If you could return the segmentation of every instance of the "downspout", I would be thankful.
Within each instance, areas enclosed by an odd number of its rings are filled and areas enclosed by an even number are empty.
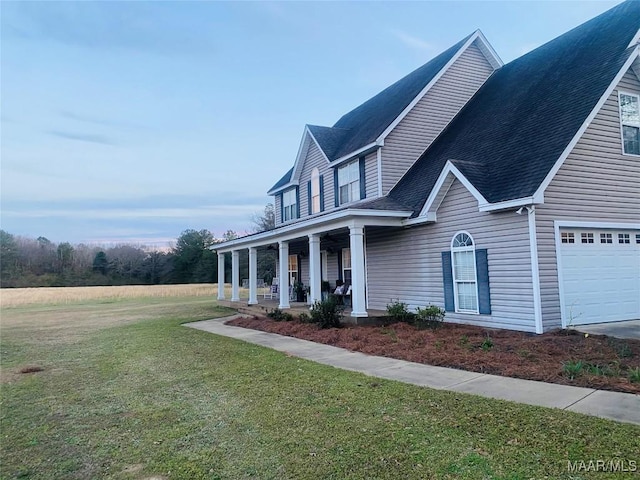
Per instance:
[[[535,330],[538,335],[543,333],[542,311],[539,268],[536,227],[535,212],[535,205],[525,207],[528,213],[528,222],[529,234],[531,267],[533,294]],[[521,207],[516,213],[521,214],[523,209]]]

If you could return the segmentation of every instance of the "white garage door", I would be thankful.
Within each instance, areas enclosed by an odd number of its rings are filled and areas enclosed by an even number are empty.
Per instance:
[[[575,229],[560,229],[560,262],[562,289],[566,323],[575,325],[636,319],[640,319],[640,230]]]

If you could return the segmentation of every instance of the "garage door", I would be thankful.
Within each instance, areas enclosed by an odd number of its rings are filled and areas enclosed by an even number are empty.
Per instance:
[[[575,325],[636,319],[640,319],[640,230],[568,229],[560,229],[560,262],[562,289],[566,323]]]

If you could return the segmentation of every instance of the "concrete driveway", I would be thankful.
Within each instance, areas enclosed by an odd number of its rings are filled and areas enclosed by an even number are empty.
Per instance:
[[[616,322],[602,323],[586,325],[580,325],[575,327],[578,331],[591,334],[606,335],[618,338],[633,339],[640,339],[640,319],[634,320]]]

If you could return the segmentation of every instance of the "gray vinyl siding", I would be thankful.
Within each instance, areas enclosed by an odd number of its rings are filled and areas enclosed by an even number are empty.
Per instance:
[[[334,289],[336,285],[336,281],[339,277],[339,272],[338,253],[327,253],[327,277],[330,284]]]
[[[561,317],[554,226],[554,220],[589,221],[607,223],[640,223],[640,157],[622,154],[621,134],[619,121],[618,90],[640,94],[640,82],[633,72],[629,71],[606,101],[551,182],[544,193],[545,203],[537,207],[536,217],[543,324],[545,330],[561,326]]]
[[[458,231],[467,231],[473,238],[478,249],[486,248],[488,252],[489,277],[492,315],[476,315],[447,312],[445,320],[455,322],[528,331],[535,331],[528,223],[526,215],[517,215],[513,212],[499,213],[478,212],[478,202],[457,179],[452,185],[437,212],[437,223],[405,229],[366,228],[367,273],[369,308],[384,310],[390,301],[397,300],[407,303],[411,308],[433,304],[444,307],[444,300],[441,252],[449,251],[452,238]]]
[[[333,207],[333,170],[328,165],[327,161],[315,142],[311,141],[306,157],[303,162],[302,169],[300,176],[300,219],[308,217],[308,207],[309,201],[308,197],[307,184],[310,181],[313,168],[317,167],[320,175],[324,175],[324,199],[325,201],[324,210]],[[330,186],[331,192],[327,191]]]
[[[370,199],[378,197],[378,181],[377,158],[377,152],[374,152],[366,156],[365,161],[365,174],[366,196],[367,199]]]
[[[493,72],[493,68],[481,52],[474,42],[452,65],[387,137],[382,152],[382,173],[383,195],[386,195],[457,113]]]

